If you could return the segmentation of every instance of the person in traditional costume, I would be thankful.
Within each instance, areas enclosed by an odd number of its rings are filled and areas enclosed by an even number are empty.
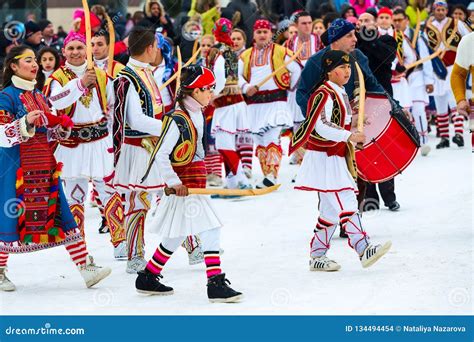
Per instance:
[[[312,32],[312,19],[310,14],[306,12],[299,12],[294,15],[294,18],[298,32],[293,38],[288,41],[287,47],[295,53],[301,48],[301,50],[298,59],[301,64],[304,67],[311,56],[318,52],[323,46],[319,36]],[[291,109],[291,113],[293,114],[293,131],[296,132],[301,124],[304,120],[304,117],[296,101],[296,87],[288,92],[288,102]],[[303,148],[293,154],[289,164],[300,164],[305,151]]]
[[[450,84],[450,79],[456,55],[457,47],[462,37],[471,32],[464,22],[448,17],[448,4],[443,0],[436,0],[432,6],[433,15],[427,21],[424,28],[424,34],[428,44],[431,53],[439,50],[443,50],[439,58],[441,63],[434,69],[435,77],[433,94],[437,112],[436,123],[441,139],[435,148],[440,149],[449,147],[450,143],[449,138],[450,138],[449,125],[450,117],[454,124],[454,133],[453,142],[460,147],[464,146],[463,132],[464,130],[464,117],[457,112],[456,103]]]
[[[154,31],[136,25],[130,33],[129,40],[134,43],[129,46],[130,58],[125,68],[120,71],[114,83],[114,90],[116,98],[114,110],[113,136],[115,173],[112,181],[114,188],[124,196],[125,220],[124,224],[127,241],[127,263],[126,272],[133,274],[146,267],[145,254],[144,227],[147,214],[150,208],[151,193],[161,191],[163,186],[158,170],[154,169],[145,183],[141,183],[141,179],[149,158],[149,153],[153,149],[154,141],[161,131],[161,119],[163,112],[163,105],[158,86],[153,76],[153,71],[150,63],[154,62],[157,54],[157,44]]]
[[[102,234],[110,233],[112,243],[114,247],[114,255],[117,260],[127,260],[126,236],[124,226],[124,210],[121,195],[112,187],[110,182],[106,181],[111,177],[107,177],[103,180],[96,180],[93,184],[93,195],[101,213],[102,219],[101,225],[98,232]],[[102,30],[94,34],[91,40],[92,53],[95,66],[107,73],[112,80],[116,78],[118,74],[125,66],[116,60],[109,61],[110,36],[108,32]],[[111,130],[111,121],[110,119],[109,130]],[[106,204],[101,201],[106,199]],[[113,65],[109,66],[110,62]]]
[[[206,129],[206,141],[207,141],[205,161],[207,172],[207,186],[218,187],[223,186],[222,173],[223,157],[217,150],[215,146],[215,137],[211,134],[212,120],[215,108],[212,104],[211,104],[204,109]],[[200,52],[200,56],[196,62],[196,64],[207,67],[207,57],[210,50],[215,44],[215,40],[214,36],[210,34],[206,34],[201,37],[200,44],[201,51]]]
[[[206,173],[204,159],[204,118],[202,109],[209,104],[216,81],[213,71],[205,67],[194,65],[182,69],[181,86],[178,91],[176,110],[164,117],[162,132],[151,158],[148,168],[143,178],[146,183],[153,169],[158,169],[166,185],[175,194],[164,197],[160,204],[160,209],[154,226],[162,237],[162,241],[143,271],[139,272],[135,284],[138,292],[147,294],[168,295],[173,293],[173,289],[161,283],[161,272],[167,262],[188,235],[199,235],[204,253],[208,281],[207,286],[208,299],[212,302],[236,302],[242,298],[242,294],[228,286],[229,282],[222,271],[219,252],[220,246],[221,221],[217,216],[208,196],[202,195],[188,195],[188,188],[206,188]]]
[[[250,127],[256,146],[256,155],[259,159],[264,178],[256,187],[261,188],[272,186],[276,184],[282,157],[282,150],[280,142],[281,129],[293,126],[292,116],[287,101],[288,90],[295,87],[301,75],[301,65],[296,61],[291,59],[293,53],[288,49],[271,41],[271,23],[265,19],[260,19],[255,22],[254,29],[254,46],[246,50],[240,55],[239,66],[239,83],[246,98]],[[258,84],[274,73],[274,75],[259,87]]]
[[[416,127],[420,137],[420,148],[422,157],[428,155],[431,149],[428,144],[428,124],[425,109],[429,102],[428,94],[432,92],[434,80],[432,64],[430,62],[421,64],[414,68],[405,72],[412,103],[410,109]],[[429,53],[428,48],[424,40],[418,36],[414,37],[416,33],[409,25],[408,17],[403,9],[396,9],[393,14],[393,22],[395,29],[403,35],[403,43],[401,43],[401,48],[396,51],[401,51],[403,60],[403,66],[411,64],[422,58],[428,57]],[[395,100],[402,93],[401,91],[395,92],[396,87],[393,85]],[[400,45],[401,38],[396,41]],[[398,39],[400,34],[396,34]],[[401,89],[399,84],[397,89]]]
[[[217,44],[210,49],[207,58],[207,66],[212,69],[216,78],[216,83],[215,96],[212,103],[215,108],[212,120],[211,133],[215,139],[215,146],[223,158],[226,174],[226,182],[225,186],[230,189],[237,188],[245,189],[251,187],[248,179],[244,172],[243,166],[237,151],[237,137],[239,133],[244,133],[249,131],[249,126],[247,114],[247,106],[238,83],[238,57],[232,49],[233,43],[231,39],[231,35],[232,25],[231,21],[225,18],[221,18],[214,24],[213,33]]]
[[[363,267],[368,267],[372,265],[390,249],[391,241],[381,245],[373,245],[363,228],[356,195],[358,191],[356,182],[357,176],[353,143],[363,143],[365,139],[365,134],[357,132],[351,133],[352,114],[348,96],[343,86],[349,81],[351,73],[351,56],[343,51],[328,49],[322,57],[323,80],[310,97],[307,108],[307,115],[305,121],[293,137],[290,144],[290,153],[294,152],[301,146],[306,144],[306,152],[296,179],[295,189],[307,191],[317,191],[319,198],[319,216],[314,235],[311,241],[310,266],[310,271],[338,271],[341,265],[325,256],[330,247],[330,241],[338,225],[341,224],[348,236],[348,245],[355,250],[359,257]]]
[[[178,66],[177,62],[173,55],[173,49],[170,41],[160,33],[156,31],[155,35],[158,51],[155,61],[151,64],[154,68],[153,73],[156,83],[160,87],[167,81],[169,80],[173,73],[177,71]],[[183,246],[186,250],[188,254],[188,260],[190,265],[195,265],[203,262],[204,258],[200,243],[199,236],[188,236],[183,243]],[[160,91],[160,93],[164,106],[164,114],[174,110],[175,100],[176,81],[174,80],[167,86]],[[157,199],[156,203],[157,205],[152,215],[155,216],[161,200],[161,193],[158,193],[156,199]]]
[[[88,68],[88,62],[86,58],[86,37],[82,34],[71,31],[64,41],[63,54],[67,61],[51,75],[45,86],[45,93],[58,115],[68,115],[74,123],[70,137],[64,140],[59,141],[55,151],[56,158],[64,164],[63,177],[66,195],[72,213],[84,237],[85,237],[85,209],[84,205],[88,194],[88,186],[90,181],[98,187],[103,187],[104,179],[112,174],[113,168],[113,155],[110,151],[112,144],[112,137],[110,133],[110,112],[113,108],[114,98],[112,81],[105,71],[96,67]],[[101,203],[107,203],[113,198],[111,193],[100,191]],[[114,255],[120,257],[122,253],[122,247],[120,243],[114,245]],[[112,237],[114,234],[114,224],[109,224]]]
[[[252,170],[253,154],[254,144],[252,134],[251,132],[243,132],[238,135],[237,142],[237,151],[240,157],[242,165],[244,172],[249,179],[253,178],[252,177]],[[237,54],[238,58],[246,49],[247,38],[244,31],[238,28],[233,28],[231,35],[231,37],[233,44],[233,51]]]
[[[72,122],[68,116],[56,117],[51,111],[43,94],[35,88],[35,80],[38,70],[35,53],[28,46],[18,46],[11,49],[6,57],[3,79],[3,89],[0,93],[0,163],[3,168],[1,183],[0,204],[3,209],[0,213],[0,289],[4,291],[15,291],[15,286],[6,276],[7,261],[10,254],[33,252],[57,246],[64,245],[88,287],[95,285],[111,273],[110,268],[97,266],[87,251],[84,239],[70,210],[63,188],[60,175],[63,164],[56,161],[50,142],[67,139],[71,132]]]
[[[471,134],[472,150],[474,153],[474,101],[473,92],[466,89],[467,80],[470,76],[471,80],[474,79],[474,32],[472,32],[465,36],[464,36],[458,46],[457,53],[450,82],[456,100],[458,112],[468,118],[469,118],[469,127]]]

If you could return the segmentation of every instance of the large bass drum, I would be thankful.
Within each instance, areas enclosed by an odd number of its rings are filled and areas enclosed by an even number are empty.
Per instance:
[[[406,116],[401,107],[388,96],[381,94],[366,94],[365,106],[364,133],[367,138],[362,150],[357,150],[355,154],[359,177],[366,181],[373,183],[378,183],[391,179],[406,169],[416,155],[419,147],[419,136],[417,130]],[[357,114],[352,118],[357,121]]]

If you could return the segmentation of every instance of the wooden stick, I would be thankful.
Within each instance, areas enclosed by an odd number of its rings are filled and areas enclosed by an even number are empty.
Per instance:
[[[94,64],[92,56],[92,51],[91,38],[92,34],[91,30],[90,13],[88,4],[87,0],[82,0],[82,3],[84,11],[85,24],[86,42],[86,47],[87,65],[87,69],[92,69],[94,68]]]
[[[171,76],[164,84],[159,87],[159,90],[160,92],[168,86],[178,75],[177,71],[176,73]],[[197,51],[195,53],[183,66],[184,67],[186,67],[193,63],[194,61],[197,57],[201,50],[201,47],[199,47]]]
[[[176,81],[176,89],[177,91],[180,87],[180,79],[182,67],[182,58],[180,48],[178,45],[177,49],[178,63],[178,67]]]
[[[194,55],[198,48],[199,39],[196,39],[194,42],[193,46],[192,55]]]
[[[303,45],[301,45],[301,46],[290,59],[281,66],[279,67],[273,72],[255,86],[258,88],[259,88],[265,84],[265,83],[271,79],[279,72],[284,69],[288,65],[292,62],[298,57],[301,52],[303,48]]]
[[[188,195],[211,195],[234,196],[255,196],[264,195],[272,192],[278,189],[281,184],[278,184],[273,186],[261,189],[227,189],[205,188],[188,188]],[[164,191],[167,196],[175,194],[175,189],[166,187]]]
[[[455,37],[457,32],[458,25],[458,21],[456,19],[452,19],[455,20],[455,24],[451,34],[448,38],[446,42],[446,45],[444,51],[443,50],[440,56],[440,59],[444,59],[443,58],[445,54],[448,50],[448,46],[450,45],[452,41]]]
[[[431,59],[435,58],[441,54],[444,50],[440,50],[442,49],[439,50],[435,52],[430,55],[416,61],[416,62],[409,64],[405,66],[406,70],[412,69],[413,68],[419,65],[431,60]]]
[[[359,102],[358,115],[357,130],[359,133],[363,133],[364,129],[364,119],[365,111],[365,100],[366,94],[365,81],[364,76],[360,67],[357,62],[355,62],[355,66],[357,71],[359,84]],[[361,150],[362,148],[363,150],[363,144],[361,143],[357,143],[356,148]]]
[[[113,23],[111,19],[107,13],[106,17],[109,34],[110,40],[109,44],[108,63],[107,68],[107,72],[111,77],[115,76],[113,74],[112,76],[113,70],[114,50],[115,40],[115,32]]]
[[[416,49],[416,44],[418,37],[421,25],[421,14],[419,9],[417,7],[416,12],[416,17],[417,22],[411,44],[413,49]]]

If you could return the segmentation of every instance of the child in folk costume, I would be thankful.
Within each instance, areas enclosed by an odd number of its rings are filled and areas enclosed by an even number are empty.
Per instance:
[[[249,131],[249,126],[247,116],[247,107],[241,90],[238,84],[238,57],[232,49],[233,43],[231,39],[231,35],[232,25],[231,21],[225,18],[221,18],[214,24],[213,33],[217,43],[211,49],[207,57],[208,68],[212,68],[216,77],[216,96],[213,100],[213,105],[215,108],[212,120],[211,134],[215,136],[215,144],[216,148],[222,156],[224,161],[226,172],[226,188],[251,188],[249,181],[244,172],[240,157],[237,151],[237,134]]]
[[[155,35],[157,43],[158,52],[155,61],[151,64],[154,68],[153,75],[158,86],[161,87],[172,75],[177,69],[177,62],[173,55],[172,46],[169,40],[160,33],[156,32]],[[199,237],[195,236],[188,236],[183,243],[183,246],[188,253],[189,265],[194,265],[204,262],[204,257],[200,245]],[[166,87],[159,92],[162,97],[164,108],[164,114],[168,113],[174,110],[174,105],[176,80],[174,80]],[[161,192],[157,194],[157,206],[153,214],[154,217],[158,209],[162,194]]]
[[[156,224],[163,238],[162,242],[147,265],[145,270],[140,272],[136,280],[136,290],[141,293],[164,295],[173,294],[173,289],[160,282],[162,268],[188,235],[200,235],[208,280],[207,289],[209,300],[213,302],[234,302],[240,300],[242,294],[229,287],[229,283],[221,269],[219,255],[221,222],[216,214],[208,196],[198,195],[188,196],[188,188],[206,188],[206,178],[203,140],[204,132],[204,120],[202,108],[208,105],[212,96],[212,91],[216,81],[214,75],[210,69],[195,64],[182,69],[181,86],[178,92],[176,111],[164,117],[162,132],[152,156],[148,169],[143,179],[146,179],[150,170],[157,167],[168,187],[174,190],[175,195],[167,196],[161,201]]]
[[[271,23],[267,20],[261,19],[254,23],[254,36],[255,42],[254,46],[246,50],[240,55],[239,66],[239,83],[246,98],[249,121],[256,145],[256,154],[260,162],[264,178],[256,187],[261,188],[272,186],[276,184],[282,157],[282,150],[280,142],[281,129],[294,126],[290,109],[287,102],[287,91],[296,86],[301,74],[301,65],[296,61],[291,59],[293,53],[283,46],[272,43]],[[270,75],[274,76],[259,87],[258,84],[266,79]]]
[[[347,233],[349,246],[355,250],[359,256],[363,267],[369,267],[389,250],[391,243],[387,242],[383,246],[371,244],[368,235],[363,229],[356,196],[357,190],[355,163],[353,156],[353,147],[351,143],[363,143],[366,139],[362,133],[351,133],[351,111],[348,98],[343,86],[349,80],[351,72],[349,55],[339,50],[328,50],[322,58],[322,62],[325,79],[312,95],[308,103],[307,117],[300,128],[293,137],[290,146],[290,154],[306,143],[306,152],[296,180],[296,189],[310,191],[317,191],[320,199],[319,206],[320,214],[311,244],[311,250],[310,271],[337,271],[341,266],[326,256],[334,232],[340,222]]]
[[[26,253],[64,245],[89,288],[109,275],[112,270],[95,265],[92,258],[88,253],[84,240],[71,212],[63,190],[60,177],[62,163],[57,163],[50,145],[50,141],[66,139],[70,134],[73,123],[68,116],[58,117],[52,114],[42,93],[35,88],[35,80],[38,70],[34,52],[26,46],[18,46],[11,49],[5,60],[3,91],[0,92],[0,164],[3,168],[1,182],[0,205],[4,210],[0,210],[0,291],[15,291],[15,286],[5,275],[9,253]]]

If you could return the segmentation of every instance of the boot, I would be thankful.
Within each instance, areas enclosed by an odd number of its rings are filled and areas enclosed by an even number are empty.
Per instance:
[[[441,138],[441,141],[436,145],[436,149],[440,149],[447,148],[450,146],[450,143],[448,138]]]
[[[16,289],[15,285],[10,281],[6,275],[6,269],[7,268],[4,267],[0,268],[0,291],[4,291],[8,292],[15,291]]]
[[[86,259],[86,264],[78,267],[79,271],[85,282],[87,287],[89,288],[96,284],[106,277],[111,274],[111,269],[108,267],[102,267],[95,264],[92,256],[88,255]]]
[[[277,181],[275,177],[273,175],[269,174],[258,184],[256,186],[257,189],[262,189],[273,186],[275,185]]]
[[[342,267],[334,261],[329,259],[324,255],[323,256],[314,258],[311,258],[309,265],[310,267],[310,271],[327,271],[325,272],[337,271]]]
[[[225,279],[225,273],[221,273],[212,277],[208,279],[207,290],[208,298],[211,303],[230,303],[237,302],[243,297],[242,293],[236,291],[229,287],[230,283],[229,279]]]
[[[458,133],[459,134],[455,134],[455,135],[452,139],[453,143],[457,144],[459,148],[464,146],[464,140],[462,135]]]
[[[174,289],[161,283],[160,281],[163,277],[161,274],[155,275],[147,269],[143,270],[138,272],[138,276],[135,283],[136,288],[137,292],[145,294],[156,295],[171,295],[174,293]]]
[[[372,265],[388,252],[391,247],[391,242],[389,241],[382,245],[370,245],[366,247],[366,248],[360,257],[361,263],[364,268],[370,267]]]

